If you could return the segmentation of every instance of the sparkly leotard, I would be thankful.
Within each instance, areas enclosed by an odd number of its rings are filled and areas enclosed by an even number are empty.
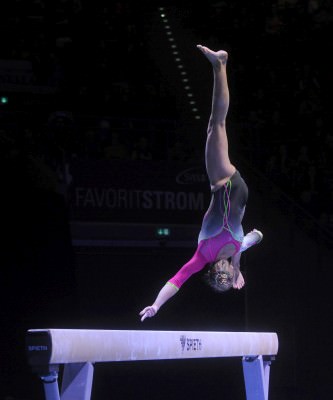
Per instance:
[[[214,262],[222,248],[228,244],[234,245],[235,249],[234,254],[241,252],[241,246],[244,234],[241,222],[243,217],[248,196],[248,187],[238,171],[236,171],[228,181],[221,187],[212,193],[211,201],[208,209],[203,219],[201,230],[198,239],[198,246],[194,255],[168,282],[179,289],[186,280],[193,274],[203,269],[207,263]]]

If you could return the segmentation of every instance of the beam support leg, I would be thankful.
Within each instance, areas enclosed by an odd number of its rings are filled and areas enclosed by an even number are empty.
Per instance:
[[[85,363],[79,363],[65,364],[64,369],[62,382],[61,389],[61,400],[90,400],[91,396],[93,377],[94,368],[92,363],[89,362]]]
[[[271,363],[271,358],[264,360],[262,355],[257,357],[243,357],[242,361],[246,392],[246,400],[268,400],[269,384],[270,367]]]
[[[47,373],[49,374],[44,375],[40,375],[40,377],[43,383],[45,398],[47,400],[60,400],[58,381],[58,370],[54,370]]]

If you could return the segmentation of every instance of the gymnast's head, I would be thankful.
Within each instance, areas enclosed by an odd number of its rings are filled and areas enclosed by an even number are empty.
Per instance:
[[[227,259],[221,259],[209,265],[207,274],[205,276],[207,282],[215,291],[220,292],[224,292],[232,288],[233,286],[234,271],[233,267]]]

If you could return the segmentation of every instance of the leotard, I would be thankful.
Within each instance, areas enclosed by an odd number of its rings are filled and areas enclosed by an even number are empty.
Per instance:
[[[238,171],[236,171],[228,181],[222,186],[212,193],[210,205],[204,217],[198,239],[198,246],[193,256],[168,282],[179,289],[190,276],[204,268],[209,263],[216,261],[219,253],[223,247],[229,244],[233,244],[235,249],[233,255],[240,251],[244,234],[241,222],[243,217],[248,196],[248,187]]]

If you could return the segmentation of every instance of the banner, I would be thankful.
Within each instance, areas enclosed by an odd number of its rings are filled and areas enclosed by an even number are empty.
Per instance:
[[[33,71],[33,66],[31,61],[26,60],[0,59],[0,90],[8,92],[26,93],[45,94],[53,94],[57,92],[57,88],[53,87],[47,86],[36,85],[36,78]]]
[[[10,60],[0,59],[0,83],[3,84],[5,83],[17,85],[22,85],[24,86],[33,84],[34,78],[32,67],[32,62],[25,60]]]
[[[139,223],[200,224],[203,216],[209,204],[210,198],[210,189],[204,166],[200,165],[189,165],[152,161],[131,161],[108,160],[104,161],[76,161],[71,167],[72,182],[70,192],[71,221],[87,221]]]

